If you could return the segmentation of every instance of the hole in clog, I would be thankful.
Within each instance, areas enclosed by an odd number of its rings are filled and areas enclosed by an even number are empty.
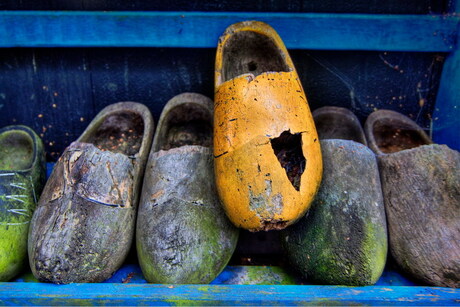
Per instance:
[[[285,170],[289,180],[295,189],[298,191],[300,190],[301,176],[305,170],[306,160],[302,152],[302,142],[300,133],[292,134],[288,131],[284,131],[279,137],[271,139],[271,144],[275,154],[279,161],[281,165]]]
[[[248,63],[248,70],[252,72],[253,71],[257,70],[257,63],[256,63],[252,61]]]
[[[276,45],[269,37],[252,31],[242,31],[233,34],[227,41],[223,49],[223,63],[222,76],[224,82],[243,74],[251,73],[256,76],[268,71],[277,72],[283,71],[288,72],[289,68]]]
[[[263,225],[261,230],[267,231],[274,230],[281,230],[285,228],[286,228],[287,221],[277,220],[269,220],[267,221],[263,221]]]
[[[15,130],[17,131],[9,131],[2,134],[0,141],[0,170],[21,170],[30,168],[33,160],[33,141],[31,137],[26,133],[21,131]]]
[[[374,126],[373,130],[374,137],[377,145],[382,152],[387,153],[394,153],[402,150],[414,148],[419,146],[428,144],[423,138],[418,131],[414,130],[409,127],[402,125],[398,126],[381,123],[377,122]]]
[[[165,140],[161,149],[166,150],[186,145],[198,145],[206,147],[210,147],[212,144],[212,117],[209,111],[200,105],[192,103],[185,103],[173,109],[169,112],[167,120],[165,122],[167,126]]]
[[[88,138],[85,142],[92,143],[101,150],[106,151],[110,151],[116,153],[121,153],[129,156],[133,156],[139,151],[142,144],[144,129],[144,122],[142,118],[139,114],[131,112],[124,111],[117,113],[111,114],[105,118],[103,122]]]

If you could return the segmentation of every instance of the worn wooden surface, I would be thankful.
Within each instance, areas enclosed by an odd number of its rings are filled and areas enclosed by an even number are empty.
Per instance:
[[[283,245],[290,263],[303,277],[321,284],[355,285],[371,285],[377,282],[385,266],[388,248],[386,220],[376,157],[370,149],[359,143],[347,140],[330,139],[321,141],[324,167],[322,183],[310,210],[299,222],[283,231]]]
[[[0,130],[0,231],[0,281],[7,281],[28,267],[27,248],[28,232],[31,219],[45,182],[45,156],[43,144],[39,137],[29,127],[19,126],[9,126]]]
[[[226,266],[235,249],[238,237],[238,229],[231,224],[221,206],[218,198],[214,180],[214,173],[211,149],[201,146],[182,146],[165,151],[152,152],[147,166],[137,222],[136,239],[139,261],[145,276],[150,282],[163,283],[196,284],[211,282]]]
[[[460,287],[460,171],[460,153],[440,145],[425,145],[419,147],[390,154],[379,156],[379,165],[382,181],[382,187],[387,215],[390,241],[390,250],[397,263],[407,272],[429,284],[436,286]]]
[[[332,286],[279,286],[263,285],[259,286],[245,285],[234,286],[230,285],[165,285],[143,284],[88,284],[54,285],[39,283],[2,283],[0,287],[0,303],[11,305],[29,305],[33,304],[48,305],[89,305],[93,304],[114,305],[139,305],[143,304],[154,305],[239,305],[244,304],[261,306],[266,305],[358,305],[362,304],[373,305],[435,305],[442,306],[459,304],[459,290],[446,288],[406,287],[402,286],[393,288],[382,286],[356,287],[352,288]]]
[[[136,206],[133,202],[133,171],[134,167],[129,158],[123,155],[100,151],[91,144],[73,143],[62,156],[47,183],[31,222],[29,242],[29,258],[32,271],[40,280],[57,283],[84,282],[98,282],[108,278],[120,267],[129,251],[134,233]],[[119,191],[112,195],[110,191]],[[119,189],[117,183],[121,184]]]
[[[446,52],[453,51],[456,41],[456,34],[459,18],[454,15],[382,15],[360,14],[282,13],[194,12],[69,12],[5,11],[0,13],[0,19],[4,26],[0,28],[0,47],[89,47],[93,46],[144,47],[169,47],[214,48],[219,37],[228,25],[245,20],[256,20],[266,22],[276,28],[289,49],[357,50]],[[299,35],[299,29],[303,29],[303,34],[308,40]]]

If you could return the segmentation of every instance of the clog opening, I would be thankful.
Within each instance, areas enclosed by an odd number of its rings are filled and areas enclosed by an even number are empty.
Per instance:
[[[366,145],[364,133],[359,123],[340,113],[334,114],[323,114],[315,116],[314,117],[315,124],[319,138],[322,139],[341,139],[354,141]]]
[[[210,111],[201,105],[193,103],[186,103],[180,105],[169,111],[168,115],[164,122],[166,126],[164,128],[165,134],[161,136],[163,140],[161,147],[162,150],[167,150],[186,145],[198,145],[206,147],[211,147],[212,141],[212,115]]]
[[[9,131],[3,133],[0,138],[0,170],[21,170],[28,169],[32,166],[33,160],[33,141],[29,134],[25,132],[17,130]]]
[[[271,145],[277,158],[281,165],[285,170],[288,178],[291,183],[296,190],[300,191],[301,177],[305,169],[306,161],[302,151],[302,141],[300,133],[292,134],[288,131],[284,131],[279,137],[271,139]]]
[[[381,122],[376,122],[373,127],[373,133],[375,141],[379,149],[384,153],[394,153],[402,150],[414,148],[423,145],[429,144],[424,139],[420,132],[416,130],[408,125],[400,124],[398,125]]]
[[[144,122],[142,117],[137,113],[126,111],[109,114],[95,131],[89,135],[87,139],[80,140],[83,142],[93,143],[95,146],[104,151],[110,151],[116,153],[121,153],[130,156],[132,156],[138,153],[142,144],[144,129]]]
[[[273,41],[273,40],[266,36],[252,31],[242,31],[232,34],[227,41],[223,49],[223,58],[222,77],[224,82],[234,78],[240,75],[250,73],[256,76],[268,71],[275,72],[288,72],[290,70],[280,50]]]

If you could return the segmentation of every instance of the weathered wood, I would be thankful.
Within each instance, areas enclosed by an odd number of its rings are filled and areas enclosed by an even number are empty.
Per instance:
[[[364,131],[370,148],[378,155],[391,154],[403,150],[414,148],[423,145],[432,144],[431,140],[421,127],[415,122],[408,117],[400,113],[389,110],[377,110],[369,115],[364,126]]]
[[[362,126],[354,113],[347,109],[342,107],[325,106],[315,110],[312,114],[320,140],[327,139],[341,139],[354,141],[367,146],[367,143]]]
[[[27,257],[27,244],[29,225],[39,197],[45,183],[45,155],[42,141],[39,137],[31,128],[23,126],[7,126],[0,130],[0,255],[0,281],[8,281],[22,271],[28,268]]]
[[[448,52],[454,50],[459,19],[456,15],[394,15],[283,13],[269,13],[209,12],[89,12],[3,11],[0,15],[0,20],[4,26],[0,28],[0,47],[97,47],[108,46],[131,47],[169,47],[214,48],[220,35],[228,25],[246,20],[257,20],[271,24],[282,36],[288,48],[299,49],[313,49],[356,50]],[[299,39],[299,29],[303,30],[307,39]]]
[[[445,306],[458,305],[459,289],[416,287],[397,287],[391,288],[387,286],[350,287],[334,286],[283,286],[263,285],[259,286],[247,285],[234,286],[230,285],[163,285],[141,284],[78,284],[57,286],[40,283],[2,283],[0,287],[0,303],[16,305],[140,305],[249,305],[255,306],[292,305],[348,305],[352,306],[361,305],[386,306],[391,305],[408,306],[417,306],[424,305]]]
[[[151,282],[158,283],[209,283],[222,271],[227,264],[235,248],[238,236],[238,231],[230,222],[226,216],[220,204],[215,187],[212,163],[213,159],[210,149],[199,146],[184,146],[164,151],[160,151],[150,155],[149,162],[146,171],[142,196],[139,209],[136,237],[139,261],[146,279]]]
[[[152,116],[146,107],[135,103],[126,102],[112,105],[102,110],[79,139],[68,147],[57,163],[45,187],[31,222],[29,237],[29,258],[32,271],[39,280],[57,283],[86,282],[97,282],[107,279],[120,267],[129,251],[134,233],[135,219],[140,186],[153,132]]]
[[[160,118],[146,169],[139,209],[136,234],[136,239],[139,262],[145,277],[149,282],[182,284],[201,283],[210,283],[225,268],[235,248],[239,231],[231,224],[221,206],[217,193],[214,177],[213,161],[211,145],[212,139],[213,101],[204,96],[194,93],[183,93],[172,98],[166,105]]]
[[[280,230],[296,222],[308,209],[319,187],[322,171],[321,151],[315,127],[307,101],[295,67],[281,38],[274,29],[265,23],[256,21],[244,21],[229,26],[220,38],[216,54],[215,71],[214,155],[214,163],[217,187],[224,209],[232,222],[238,227],[253,231]]]
[[[401,268],[430,285],[456,287],[460,287],[460,153],[443,145],[426,145],[378,157],[388,222],[391,253]]]
[[[29,241],[29,255],[32,272],[39,280],[57,283],[86,282],[98,282],[110,277],[122,264],[129,250],[134,232],[135,208],[133,204],[133,165],[129,158],[123,155],[100,151],[92,145],[83,143],[73,143],[63,154],[57,163],[41,197],[39,204],[32,220]]]
[[[324,167],[323,178],[319,191],[311,208],[299,222],[283,231],[284,238],[282,242],[290,261],[299,273],[308,280],[321,284],[354,285],[368,285],[376,283],[383,271],[385,265],[387,252],[387,233],[385,213],[377,163],[374,153],[362,144],[347,140],[330,139],[321,141]]]

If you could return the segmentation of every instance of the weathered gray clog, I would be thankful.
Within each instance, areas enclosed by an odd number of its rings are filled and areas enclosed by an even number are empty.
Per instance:
[[[371,148],[377,153],[388,222],[391,253],[398,265],[413,276],[431,285],[437,286],[460,287],[460,153],[443,145],[431,144],[431,140],[417,124],[405,116],[394,111],[382,110],[371,113],[365,124],[365,131]]]
[[[122,264],[131,246],[134,231],[136,212],[144,170],[153,135],[153,119],[147,107],[141,104],[130,102],[122,102],[105,107],[96,117],[76,142],[67,147],[57,163],[45,187],[32,220],[29,236],[29,255],[32,272],[40,280],[61,284],[75,282],[100,282],[110,277]]]
[[[137,248],[140,266],[146,279],[150,282],[159,283],[209,283],[222,271],[228,262],[235,248],[239,231],[230,223],[223,210],[219,201],[214,181],[213,159],[211,146],[212,142],[213,102],[201,94],[185,93],[172,98],[166,105],[161,115],[146,169],[138,215],[136,237]]]
[[[364,134],[357,118],[347,109],[325,107],[312,113],[313,114],[319,137],[330,138],[321,140],[324,170],[322,183],[311,209],[299,222],[283,231],[283,244],[289,260],[298,271],[307,279],[320,284],[356,285],[367,285],[376,283],[383,271],[386,262],[387,248],[387,234],[385,214],[376,157],[372,151],[363,144],[342,138],[350,138],[365,143]]]
[[[28,126],[7,126],[0,130],[0,281],[7,281],[19,273],[23,268],[28,267],[27,254],[27,243],[29,224],[45,182],[45,154],[42,142],[38,135]]]

